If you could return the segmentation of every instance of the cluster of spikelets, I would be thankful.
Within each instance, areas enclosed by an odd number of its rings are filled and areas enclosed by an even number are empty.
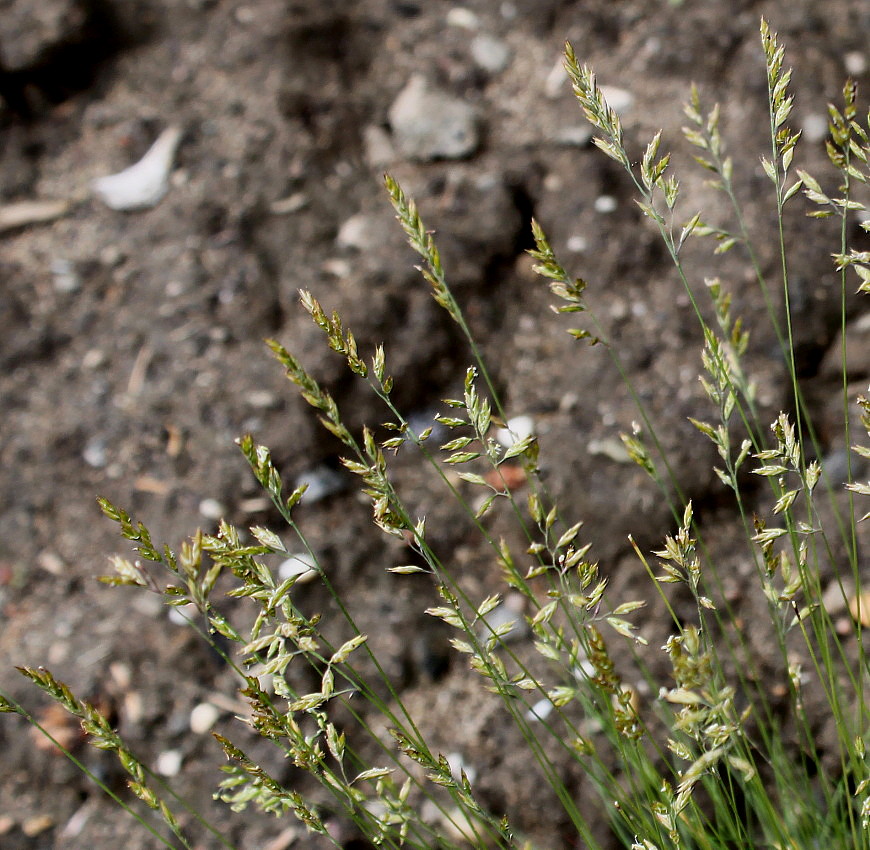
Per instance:
[[[690,502],[675,508],[678,529],[651,558],[635,548],[668,608],[668,583],[685,586],[697,610],[692,624],[677,620],[662,650],[672,671],[668,683],[656,682],[656,708],[646,712],[618,669],[609,645],[625,640],[632,652],[646,643],[629,618],[644,602],[610,603],[603,578],[577,523],[568,523],[538,477],[538,444],[534,435],[494,436],[509,421],[449,284],[433,237],[398,184],[388,176],[386,189],[435,299],[466,335],[474,362],[466,374],[462,397],[446,400],[448,412],[435,418],[452,436],[440,446],[431,446],[432,427],[417,433],[394,403],[383,347],[367,362],[350,330],[306,291],[301,303],[349,368],[381,400],[389,417],[386,440],[367,428],[355,435],[344,423],[338,402],[276,341],[269,345],[302,396],[344,448],[344,464],[360,481],[379,529],[404,541],[416,553],[415,564],[391,568],[398,576],[419,571],[431,575],[441,600],[426,611],[453,629],[452,645],[501,701],[585,847],[602,847],[600,825],[590,823],[562,778],[565,760],[580,764],[617,841],[639,850],[672,848],[870,846],[870,777],[864,751],[868,713],[863,686],[866,664],[857,617],[858,657],[850,660],[823,604],[816,552],[828,545],[813,495],[822,477],[795,368],[790,315],[777,316],[741,215],[719,131],[719,109],[705,113],[696,89],[686,107],[686,137],[736,213],[733,232],[705,223],[699,212],[682,225],[674,224],[680,187],[657,133],[636,164],[626,151],[620,119],[568,45],[565,66],[600,149],[624,168],[636,190],[638,206],[657,229],[703,329],[703,383],[712,411],[709,421],[691,420],[719,452],[718,478],[734,493],[771,617],[772,633],[786,665],[795,741],[785,741],[761,683],[739,673],[743,644],[732,648],[738,664],[725,662],[717,638],[732,613],[717,602],[715,564],[707,563]],[[335,646],[319,615],[306,614],[293,598],[297,575],[281,581],[264,563],[266,556],[290,553],[285,540],[270,528],[251,528],[249,535],[224,522],[214,536],[198,533],[177,552],[155,546],[146,527],[104,500],[101,508],[136,549],[137,560],[115,559],[111,581],[162,593],[170,606],[195,606],[203,634],[238,673],[250,728],[320,783],[314,798],[285,786],[234,742],[216,735],[230,762],[217,795],[239,810],[250,804],[278,815],[290,810],[312,831],[331,839],[329,816],[349,817],[374,844],[390,847],[526,846],[507,814],[487,810],[468,775],[430,747],[324,569],[314,568],[335,602],[331,616],[343,620],[346,639]],[[784,206],[800,192],[816,205],[814,216],[836,216],[844,223],[835,261],[844,289],[853,268],[862,291],[870,291],[870,255],[846,244],[846,218],[861,208],[852,189],[870,179],[868,129],[858,121],[855,86],[845,85],[843,107],[830,109],[829,157],[843,179],[831,198],[811,175],[791,168],[800,137],[788,125],[792,102],[782,46],[762,21],[769,99],[771,151],[763,160],[781,226]],[[503,596],[473,600],[432,545],[423,519],[412,516],[391,481],[388,455],[412,444],[464,510],[499,563],[506,587],[527,600],[526,624],[543,665],[530,664],[507,638],[516,624],[490,618]],[[769,429],[759,423],[753,380],[744,367],[749,332],[733,314],[727,288],[714,278],[696,293],[680,254],[687,239],[711,236],[719,253],[742,248],[758,278],[795,388],[793,419],[781,413]],[[166,846],[192,846],[167,793],[97,711],[42,668],[21,671],[79,719],[92,745],[118,754],[134,794],[161,815],[171,839],[146,824]],[[631,382],[584,296],[586,284],[561,266],[539,224],[533,223],[535,267],[559,302],[558,312],[582,314],[585,326],[569,330],[575,338],[604,345]],[[798,634],[840,733],[833,772],[817,753],[802,698],[805,677],[788,648]],[[268,449],[243,436],[240,449],[289,530],[315,558],[292,512],[305,488],[288,493]],[[655,430],[639,400],[638,425],[622,437],[627,453],[672,496]],[[486,529],[487,513],[508,503],[529,544],[522,562]],[[232,597],[248,599],[257,608],[252,627],[238,631],[212,594],[222,573],[234,577]],[[749,519],[743,496],[746,471],[767,480],[774,502],[770,517]],[[842,530],[850,558],[844,576],[861,590],[852,499]],[[518,504],[505,472],[521,463],[529,485],[527,504]],[[290,665],[312,670],[319,688],[300,693]],[[471,509],[449,473],[484,493]],[[3,697],[0,708],[35,720],[18,704]],[[783,289],[787,292],[788,260],[780,226]],[[870,485],[854,482],[850,473],[847,490],[870,496]],[[870,402],[860,397],[864,428],[870,428]],[[225,653],[215,633],[238,650]],[[716,324],[704,321],[709,304]],[[342,729],[333,718],[341,705]]]

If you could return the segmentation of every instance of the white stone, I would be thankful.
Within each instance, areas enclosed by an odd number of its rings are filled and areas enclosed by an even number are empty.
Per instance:
[[[281,581],[296,577],[296,584],[303,584],[311,581],[317,577],[316,565],[312,557],[307,553],[301,553],[292,555],[281,563],[278,569],[278,574]]]
[[[601,85],[599,89],[609,107],[613,109],[618,115],[624,114],[634,104],[634,97],[629,91],[615,86]]]
[[[503,628],[508,629],[501,634],[499,640],[504,643],[517,641],[522,639],[529,633],[529,628],[523,615],[523,598],[517,594],[509,594],[507,598],[484,616],[479,633],[480,640],[486,641],[491,638],[493,634]]]
[[[365,127],[363,131],[363,139],[365,155],[365,159],[370,168],[374,169],[381,168],[388,165],[396,159],[396,153],[389,135],[382,127],[373,124]]]
[[[302,498],[304,503],[308,505],[313,504],[339,492],[344,489],[345,481],[341,475],[326,465],[321,465],[313,469],[303,472],[296,479],[294,483],[295,489],[307,484],[307,488]]]
[[[507,44],[499,39],[487,34],[480,34],[473,39],[470,47],[472,59],[478,67],[491,74],[498,74],[505,70],[510,62],[511,52]]]
[[[361,251],[372,247],[373,241],[371,222],[368,216],[358,213],[345,221],[340,227],[336,239],[337,245],[342,248],[353,248]]]
[[[550,134],[551,140],[557,144],[570,147],[583,147],[589,142],[592,137],[593,133],[591,125],[587,123],[567,126],[558,128]]]
[[[532,417],[527,415],[523,415],[510,418],[506,424],[506,428],[498,428],[495,434],[496,439],[504,448],[509,448],[519,441],[535,433],[535,423]]]
[[[167,777],[174,777],[180,772],[183,759],[182,753],[178,750],[165,750],[159,754],[156,760],[155,765],[156,772],[161,775]]]
[[[199,704],[191,711],[189,723],[191,731],[197,734],[204,734],[212,728],[219,718],[220,712],[218,708],[209,702],[204,702]]]
[[[93,468],[102,468],[106,466],[107,462],[107,452],[105,444],[100,438],[92,438],[86,445],[82,453],[82,457],[87,464]]]
[[[424,161],[439,159],[458,159],[466,157],[473,153],[479,144],[479,135],[476,112],[472,106],[463,100],[432,87],[422,75],[417,74],[412,77],[393,103],[389,111],[389,119],[395,142],[399,151],[408,158]]]
[[[216,521],[222,519],[226,512],[226,507],[218,500],[212,498],[208,498],[201,501],[199,505],[199,512],[201,516],[207,519]]]
[[[575,234],[568,238],[566,246],[569,251],[573,253],[582,253],[586,251],[588,247],[588,240],[583,235]]]
[[[477,775],[477,771],[473,766],[466,762],[461,753],[457,752],[451,752],[445,756],[451,771],[452,778],[457,781],[461,781],[462,772],[464,771],[465,775],[470,783],[473,783]]]
[[[447,12],[446,19],[448,25],[468,30],[476,30],[479,25],[479,20],[476,14],[470,10],[464,7],[454,7]]]
[[[803,138],[809,142],[815,144],[823,142],[828,134],[828,120],[826,115],[819,113],[812,113],[804,117],[801,127]]]
[[[569,79],[563,63],[564,61],[561,57],[551,69],[546,78],[544,84],[545,95],[551,99],[557,98],[561,93],[563,88]]]
[[[195,619],[199,613],[195,604],[191,603],[183,606],[170,606],[168,616],[169,620],[175,624],[181,626],[186,626],[190,625],[190,621]]]
[[[156,205],[165,195],[169,185],[169,177],[177,148],[182,136],[181,130],[176,127],[169,127],[163,132],[140,160],[123,171],[95,179],[92,183],[92,187],[97,196],[109,207],[116,210],[130,210],[150,208]]]
[[[77,291],[81,286],[81,281],[73,263],[67,260],[58,258],[51,263],[51,269],[54,281],[54,286],[56,292],[63,293],[72,293]]]
[[[597,197],[594,203],[594,208],[596,212],[603,214],[609,214],[614,212],[618,207],[617,201],[613,196],[605,195]]]
[[[845,54],[844,59],[844,63],[847,73],[853,76],[861,76],[866,72],[868,65],[867,58],[865,54],[859,51],[852,51]]]
[[[535,703],[525,714],[525,718],[530,722],[546,720],[551,713],[554,707],[552,701],[547,698],[542,698]]]

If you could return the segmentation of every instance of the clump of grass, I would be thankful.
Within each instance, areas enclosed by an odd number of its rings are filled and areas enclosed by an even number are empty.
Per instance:
[[[577,764],[600,797],[599,821],[608,821],[612,842],[636,850],[675,848],[870,846],[870,775],[865,753],[868,712],[864,682],[867,671],[860,612],[848,634],[836,628],[823,601],[823,579],[862,599],[856,523],[868,517],[853,501],[870,493],[848,470],[843,499],[833,496],[795,365],[784,210],[804,194],[813,205],[812,216],[838,218],[841,239],[832,252],[844,299],[855,273],[861,291],[870,291],[870,254],[848,245],[848,218],[863,208],[853,190],[870,179],[870,127],[858,117],[855,85],[846,83],[841,107],[831,106],[828,154],[841,182],[830,191],[794,164],[800,137],[789,125],[793,101],[782,45],[762,21],[769,101],[770,149],[762,161],[778,226],[778,284],[765,279],[733,186],[733,165],[720,136],[718,107],[706,111],[695,88],[686,106],[686,137],[734,210],[731,227],[711,225],[698,213],[682,220],[680,184],[656,133],[637,162],[627,151],[620,119],[568,44],[565,66],[600,150],[626,170],[641,209],[657,230],[703,330],[702,379],[711,413],[692,423],[719,454],[716,475],[731,492],[744,533],[732,542],[751,559],[770,620],[760,624],[785,674],[781,682],[766,681],[721,583],[721,567],[703,539],[702,520],[685,500],[643,401],[585,296],[587,284],[562,266],[539,223],[533,222],[535,270],[548,282],[560,313],[578,314],[583,324],[568,331],[579,340],[604,346],[633,393],[639,425],[622,437],[630,457],[656,481],[673,507],[675,527],[655,552],[634,551],[672,620],[664,646],[649,646],[631,619],[650,599],[613,599],[580,520],[552,499],[539,475],[537,437],[515,435],[506,447],[494,435],[509,420],[443,268],[434,237],[396,180],[385,178],[388,195],[434,297],[467,339],[471,359],[460,396],[445,400],[445,411],[434,417],[451,438],[433,446],[431,428],[418,432],[395,403],[384,348],[362,355],[353,334],[308,291],[301,304],[349,369],[383,403],[387,423],[355,433],[345,424],[339,403],[278,341],[268,343],[290,380],[344,449],[343,462],[370,501],[374,525],[411,547],[414,563],[392,567],[396,582],[415,572],[429,575],[434,591],[427,613],[452,629],[452,647],[500,700],[584,847],[605,847],[599,822],[591,822],[565,779],[564,764]],[[278,780],[238,743],[216,735],[229,761],[217,796],[239,810],[251,805],[280,816],[289,810],[311,830],[334,842],[327,817],[340,812],[376,845],[390,847],[529,846],[506,812],[488,810],[469,776],[432,747],[355,620],[352,600],[339,595],[293,514],[305,488],[288,492],[267,448],[244,436],[238,446],[287,527],[240,530],[223,521],[214,536],[198,532],[176,552],[154,544],[146,527],[103,499],[100,506],[136,551],[136,561],[116,557],[110,582],[161,592],[169,605],[195,607],[203,636],[237,672],[250,728],[318,783],[320,790],[309,797]],[[515,625],[489,617],[505,593],[475,598],[391,481],[389,455],[411,447],[462,509],[501,568],[505,589],[522,597],[535,654],[522,654],[508,638]],[[792,410],[763,423],[746,357],[750,330],[734,313],[726,284],[711,276],[698,285],[682,256],[688,239],[713,239],[714,254],[742,250],[763,295],[790,376]],[[169,830],[166,846],[193,846],[175,811],[177,805],[96,710],[43,669],[21,672],[78,718],[92,745],[115,752],[129,775],[131,791],[160,815]],[[287,554],[301,543],[334,604],[323,618],[296,600],[296,576],[281,581],[266,565],[267,556]],[[233,577],[229,597],[249,600],[256,617],[244,630],[231,621],[214,589],[221,574]],[[488,517],[498,509],[510,511],[527,544],[521,554],[490,534]],[[870,400],[851,397],[842,356],[845,444],[852,444],[851,402],[860,405],[862,427],[870,433]],[[520,503],[504,474],[508,462],[524,466],[529,496]],[[654,698],[642,704],[617,658],[632,657],[634,679],[646,682]],[[815,733],[821,713],[834,718],[837,735],[822,748]],[[692,601],[692,618],[675,615],[672,584]],[[484,496],[471,508],[450,470]],[[838,511],[832,528],[819,501],[830,498]],[[32,719],[20,705],[3,697],[0,708]],[[315,689],[300,689],[296,668],[306,669]],[[746,486],[749,475],[767,484],[766,496]],[[784,312],[775,310],[774,284],[784,293]],[[664,658],[671,674],[655,677]],[[853,452],[870,459],[870,449],[858,445]]]

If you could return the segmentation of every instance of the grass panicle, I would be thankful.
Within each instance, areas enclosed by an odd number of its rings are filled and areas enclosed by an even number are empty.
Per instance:
[[[408,548],[407,563],[388,567],[394,581],[427,582],[428,600],[420,610],[449,629],[451,647],[496,699],[528,748],[528,759],[583,847],[704,850],[740,847],[870,847],[870,773],[866,756],[867,705],[858,524],[869,518],[870,483],[853,480],[852,458],[870,459],[870,447],[855,444],[844,487],[828,480],[819,439],[796,367],[785,205],[807,202],[810,219],[839,219],[840,243],[827,248],[842,291],[842,398],[846,446],[853,445],[854,408],[870,438],[870,402],[846,380],[846,291],[870,292],[870,253],[849,245],[848,219],[864,209],[854,190],[870,180],[870,124],[859,117],[855,83],[845,83],[842,106],[830,106],[827,153],[840,182],[831,190],[798,165],[802,142],[789,123],[796,102],[784,47],[764,20],[760,39],[766,67],[770,148],[761,157],[777,227],[778,264],[768,279],[735,189],[735,173],[746,164],[728,155],[719,107],[705,108],[699,89],[690,89],[683,134],[731,210],[731,223],[709,223],[701,211],[686,214],[672,157],[660,132],[635,147],[595,78],[567,44],[564,63],[579,105],[595,132],[595,146],[624,170],[639,208],[657,232],[698,322],[700,379],[710,412],[690,422],[719,455],[715,471],[738,516],[731,547],[748,566],[770,621],[746,624],[726,589],[722,551],[710,538],[710,517],[684,494],[648,404],[586,296],[593,283],[565,269],[539,221],[532,221],[533,265],[556,300],[555,313],[582,317],[571,336],[603,347],[624,380],[637,411],[621,436],[628,455],[657,483],[675,518],[655,552],[628,541],[650,581],[646,598],[617,599],[581,519],[551,497],[539,470],[542,443],[535,433],[515,433],[420,210],[391,175],[384,178],[388,196],[431,292],[468,342],[469,360],[460,392],[419,432],[395,402],[384,345],[363,352],[352,330],[304,289],[300,303],[351,373],[383,405],[385,424],[349,427],[340,402],[278,341],[267,343],[289,379],[343,449],[342,462],[371,506],[373,525]],[[268,449],[242,435],[238,448],[284,523],[242,530],[224,521],[213,535],[197,531],[175,551],[155,543],[146,526],[103,498],[99,506],[133,548],[134,558],[113,557],[109,584],[135,586],[178,608],[234,671],[246,710],[237,739],[214,735],[227,760],[216,796],[238,812],[251,805],[277,816],[292,813],[312,832],[339,846],[329,827],[332,817],[346,818],[377,847],[532,847],[515,813],[495,810],[468,770],[434,747],[358,620],[353,594],[333,580],[295,516],[306,487],[288,491]],[[159,816],[160,829],[145,823],[168,846],[192,847],[195,816],[155,779],[96,709],[41,667],[20,672],[79,720],[90,744],[115,753],[129,776],[131,794]],[[404,498],[393,471],[394,457],[410,451],[457,509],[501,573],[505,586],[483,597]],[[763,422],[752,372],[749,323],[736,314],[726,278],[715,275],[717,258],[728,251],[743,257],[763,299],[789,381],[790,410]],[[325,591],[323,612],[313,612],[298,590],[299,575],[282,579],[270,563],[302,548]],[[258,736],[311,781],[289,786],[244,743]],[[827,587],[858,606],[845,624],[828,612]],[[710,240],[708,265],[693,269],[684,249],[689,240]],[[515,523],[521,547],[493,534],[494,515]],[[591,819],[572,774],[599,797],[598,816]],[[662,618],[650,627],[664,642],[648,640],[645,617],[653,604]],[[16,702],[2,696],[0,711],[36,720]],[[815,731],[827,716],[837,732],[822,745]],[[752,646],[764,640],[773,658],[765,668]],[[518,467],[528,488],[522,499],[510,482]],[[435,445],[436,428],[449,436]]]

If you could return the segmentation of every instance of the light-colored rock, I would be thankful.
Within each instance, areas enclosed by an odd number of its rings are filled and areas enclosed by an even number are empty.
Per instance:
[[[548,716],[552,713],[554,706],[551,700],[547,698],[542,698],[529,708],[525,714],[525,718],[530,722],[546,720]]]
[[[0,44],[4,66],[7,71],[17,71],[36,64],[48,52],[65,42],[73,42],[81,38],[87,23],[86,5],[79,0],[5,0],[0,6],[0,16],[4,25],[0,29]]]
[[[860,76],[865,73],[868,67],[867,57],[865,53],[858,51],[852,51],[845,54],[843,58],[846,71],[850,75],[854,77]]]
[[[470,104],[445,92],[430,86],[426,78],[419,74],[413,76],[395,100],[389,111],[389,119],[396,145],[401,154],[408,158],[423,161],[442,159],[460,159],[470,156],[477,148],[480,140],[477,113]]]
[[[479,34],[472,40],[470,48],[472,58],[475,64],[484,71],[490,74],[499,74],[507,68],[511,58],[511,50],[505,42],[493,36],[486,34]]]
[[[292,555],[281,563],[278,569],[278,574],[281,581],[285,581],[290,578],[296,578],[296,584],[302,584],[310,582],[317,577],[317,572],[315,568],[315,563],[311,556],[307,553],[300,553]]]
[[[527,415],[521,415],[509,419],[505,428],[498,428],[495,434],[496,439],[504,448],[510,448],[517,442],[535,433],[535,423],[532,417]]]
[[[363,138],[365,159],[370,168],[377,169],[387,166],[395,160],[396,152],[389,134],[385,129],[377,125],[372,124],[365,127],[363,131]]]
[[[303,472],[296,479],[294,483],[295,489],[306,484],[307,488],[302,498],[304,504],[310,505],[343,491],[346,483],[342,475],[324,464],[313,469]]]
[[[81,280],[73,263],[65,259],[59,258],[52,261],[51,266],[51,270],[53,277],[54,288],[56,292],[67,294],[75,292],[81,287]]]
[[[162,133],[142,158],[136,163],[120,172],[95,179],[92,183],[93,190],[102,201],[112,209],[125,211],[150,208],[156,205],[165,195],[169,186],[169,179],[176,151],[182,135],[181,129],[171,126]]]
[[[634,96],[628,91],[618,87],[606,85],[602,85],[598,87],[609,107],[621,116],[633,106],[634,100]]]
[[[474,12],[464,7],[457,6],[452,8],[447,12],[446,21],[448,25],[467,30],[476,30],[479,26],[479,18]]]
[[[805,140],[813,144],[817,144],[823,142],[828,134],[828,120],[827,116],[821,113],[811,113],[804,117],[801,124],[802,136]]]
[[[557,128],[549,134],[549,140],[559,145],[570,147],[585,147],[592,138],[593,132],[591,125],[587,123],[572,125]]]
[[[220,717],[220,710],[210,702],[203,702],[194,707],[191,712],[189,722],[191,731],[197,734],[205,734],[211,729]]]
[[[199,512],[201,516],[207,519],[216,521],[222,519],[226,512],[226,508],[219,500],[212,498],[208,498],[201,501],[199,505]]]
[[[609,214],[614,212],[617,208],[618,204],[615,197],[608,195],[603,195],[596,198],[594,202],[594,208],[596,212],[603,214]]]
[[[336,239],[336,244],[342,248],[352,248],[362,251],[373,247],[373,231],[370,218],[362,213],[358,213],[346,220],[340,227]]]
[[[158,774],[167,777],[174,777],[180,772],[183,759],[182,753],[178,750],[173,749],[161,752],[158,756],[155,762],[155,769]]]

